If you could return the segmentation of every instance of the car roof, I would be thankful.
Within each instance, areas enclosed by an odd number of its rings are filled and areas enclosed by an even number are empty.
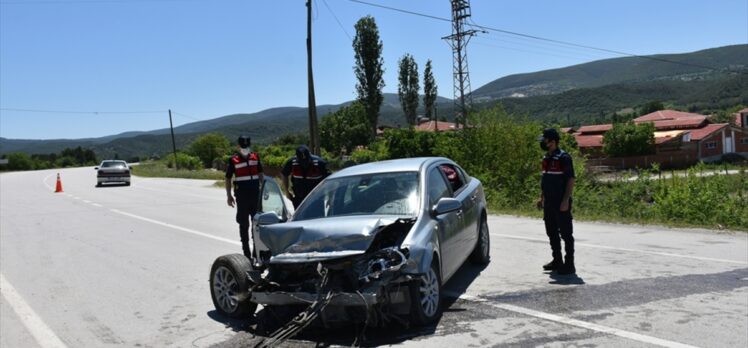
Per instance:
[[[107,162],[117,162],[124,163],[126,164],[127,162],[123,160],[103,160],[102,163]]]
[[[332,174],[329,178],[334,178],[359,175],[367,174],[395,172],[418,171],[432,163],[445,161],[451,163],[452,161],[442,157],[420,157],[416,158],[410,158],[398,159],[375,162],[361,164],[346,168]]]

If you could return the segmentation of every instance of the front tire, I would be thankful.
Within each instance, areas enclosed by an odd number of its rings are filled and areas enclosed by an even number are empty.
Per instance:
[[[410,288],[411,310],[411,322],[417,326],[421,326],[435,323],[440,318],[442,313],[441,298],[441,280],[436,259],[435,258],[428,272],[418,280],[411,283]]]
[[[251,294],[249,290],[252,284],[246,273],[251,270],[251,263],[243,254],[231,254],[222,256],[215,260],[211,268],[210,277],[210,282],[211,296],[215,307],[218,312],[229,317],[236,318],[242,318],[250,315],[254,313],[257,307],[256,303],[251,302]]]
[[[478,233],[478,240],[473,251],[470,256],[471,262],[475,264],[484,265],[488,264],[490,261],[490,236],[487,221],[485,217],[483,216],[480,223]]]

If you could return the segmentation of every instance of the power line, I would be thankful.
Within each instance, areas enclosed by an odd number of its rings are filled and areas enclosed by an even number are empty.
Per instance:
[[[631,53],[575,43],[567,41],[546,38],[534,35],[526,34],[477,24],[471,21],[470,26],[483,30],[497,32],[530,39],[587,49],[616,54],[619,55],[639,58],[668,63],[696,67],[711,70],[718,70],[717,68],[703,65],[684,62],[680,62],[656,57],[639,55]],[[357,3],[403,13],[442,21],[451,22],[450,19],[392,7],[382,5],[359,0],[348,0],[351,2]]]
[[[199,119],[193,116],[188,115],[172,110],[172,113],[179,116],[196,121],[204,121],[203,119]]]
[[[334,12],[329,5],[326,0],[323,0],[324,5],[326,6],[328,10],[332,15],[336,21],[339,26],[350,40],[352,41],[352,37],[350,35],[346,30]]]
[[[30,109],[8,108],[0,108],[0,110],[5,111],[25,112],[42,113],[54,113],[77,114],[147,114],[164,113],[168,110],[144,111],[81,111],[59,110],[52,110]]]
[[[405,10],[387,6],[367,2],[359,0],[349,0],[349,1],[366,5],[374,7],[377,7],[398,12],[429,18],[452,23],[452,20],[447,18],[434,16],[416,12]]]
[[[481,46],[491,47],[498,48],[515,51],[527,53],[548,56],[553,56],[561,58],[572,59],[597,59],[597,57],[586,57],[566,55],[554,53],[543,52],[524,49],[513,47],[498,45],[490,43],[483,42],[477,41],[479,42],[473,42],[473,44]]]

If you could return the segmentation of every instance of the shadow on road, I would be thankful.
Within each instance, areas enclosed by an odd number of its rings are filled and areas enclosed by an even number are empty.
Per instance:
[[[455,315],[466,310],[453,306],[460,295],[466,292],[470,285],[487,266],[479,266],[465,263],[442,289],[443,294],[442,303],[444,313],[437,324],[419,327],[410,327],[406,324],[394,322],[390,322],[386,327],[369,327],[364,330],[364,322],[351,322],[332,329],[324,328],[318,320],[314,322],[291,340],[281,345],[283,347],[309,347],[354,346],[371,347],[396,344],[419,337],[433,335],[440,323],[446,325],[453,320]],[[252,347],[260,343],[274,332],[285,325],[295,314],[304,309],[303,307],[289,309],[274,307],[269,307],[258,311],[253,318],[242,320],[226,318],[213,311],[208,312],[209,317],[230,327],[238,334],[228,341],[213,346],[214,348],[221,347]]]
[[[561,285],[581,285],[585,284],[584,280],[576,274],[566,275],[560,275],[553,272],[549,273],[549,277],[551,280],[548,284]]]

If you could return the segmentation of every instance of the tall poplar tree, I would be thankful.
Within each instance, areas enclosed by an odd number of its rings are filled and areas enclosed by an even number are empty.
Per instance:
[[[379,36],[378,28],[374,18],[369,15],[360,19],[355,26],[356,33],[353,42],[353,46],[355,54],[355,62],[354,71],[358,81],[356,87],[359,101],[364,105],[372,136],[372,139],[376,134],[376,130],[380,108],[383,100],[382,90],[385,84],[383,78],[384,70],[383,66],[384,62],[382,56],[382,42]]]
[[[418,67],[414,58],[409,54],[405,54],[399,62],[399,77],[398,94],[402,109],[405,115],[406,121],[411,126],[416,125],[417,111],[419,101],[419,97],[418,93],[420,88],[419,81]]]
[[[425,67],[424,74],[424,98],[423,98],[425,110],[425,116],[430,120],[436,121],[435,108],[435,104],[437,97],[437,86],[434,79],[432,71],[432,65],[431,60],[427,60]]]

